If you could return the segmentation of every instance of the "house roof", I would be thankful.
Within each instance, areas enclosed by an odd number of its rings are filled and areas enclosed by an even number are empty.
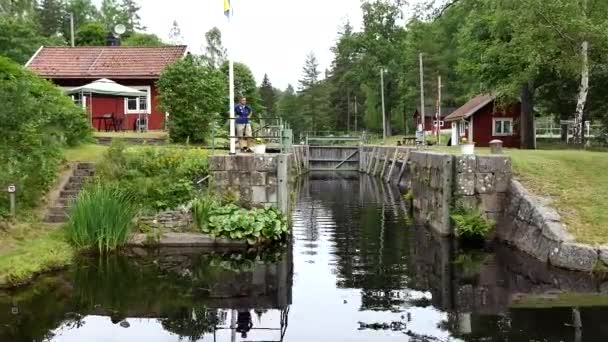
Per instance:
[[[442,107],[441,110],[441,117],[444,118],[458,108],[452,107]],[[425,116],[428,117],[434,117],[436,108],[437,107],[425,106]],[[420,112],[420,108],[418,107],[417,107],[414,112],[414,117],[418,117]]]
[[[445,118],[445,121],[455,121],[468,118],[484,107],[495,99],[495,96],[487,94],[481,94],[468,101],[467,103],[457,109]]]
[[[55,79],[70,78],[88,78],[93,79],[106,78],[123,79],[127,78],[148,79],[156,79],[165,67],[183,57],[186,52],[187,46],[140,47],[106,46],[96,46],[94,47],[41,47],[25,66],[42,77]]]

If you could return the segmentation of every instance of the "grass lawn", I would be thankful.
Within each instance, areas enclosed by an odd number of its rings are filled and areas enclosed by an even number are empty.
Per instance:
[[[97,131],[92,134],[96,137],[100,137],[123,138],[168,138],[168,132],[164,131],[159,131],[137,132],[128,131],[118,132],[111,132]]]
[[[66,241],[63,230],[54,226],[33,222],[27,222],[14,225],[5,230],[0,231],[0,287],[12,286],[25,283],[32,279],[36,274],[65,267],[71,263],[75,253],[73,247]]]
[[[84,144],[79,146],[68,149],[65,152],[65,157],[68,162],[86,162],[97,163],[101,161],[104,155],[108,148],[107,146],[92,144]]]

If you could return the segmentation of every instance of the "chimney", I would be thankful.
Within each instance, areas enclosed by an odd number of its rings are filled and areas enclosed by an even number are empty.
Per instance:
[[[120,38],[115,36],[111,31],[107,36],[106,39],[106,46],[120,46],[121,44]]]

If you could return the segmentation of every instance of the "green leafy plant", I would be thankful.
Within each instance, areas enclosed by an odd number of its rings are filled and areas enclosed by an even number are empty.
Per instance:
[[[221,205],[221,203],[206,198],[204,199],[199,199],[193,203],[193,219],[197,228],[203,232],[215,237],[220,237],[235,240],[245,240],[251,245],[269,241],[277,241],[282,239],[288,231],[288,226],[286,217],[275,208],[261,209],[253,209],[249,210],[241,208],[233,204]]]
[[[469,209],[459,206],[450,215],[455,225],[455,234],[460,238],[475,240],[483,239],[494,229],[495,223],[493,220],[486,219],[480,211]]]
[[[96,175],[99,180],[107,184],[112,184],[124,190],[144,209],[155,211],[175,208],[190,201],[197,193],[196,181],[208,175],[208,154],[205,150],[164,147],[147,147],[127,148],[123,143],[119,142],[110,147],[102,163],[98,166]]]
[[[113,251],[127,242],[133,219],[137,211],[130,198],[117,188],[99,184],[93,184],[83,190],[77,198],[71,211],[67,228],[67,234],[70,241],[79,248],[95,248],[101,253]]]

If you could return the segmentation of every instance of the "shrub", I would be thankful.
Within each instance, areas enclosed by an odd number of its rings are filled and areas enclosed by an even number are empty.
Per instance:
[[[288,231],[287,218],[275,208],[263,209],[253,209],[249,210],[241,208],[233,204],[223,205],[208,198],[203,198],[195,200],[192,207],[194,221],[197,228],[213,237],[221,237],[236,240],[246,240],[251,245],[269,241],[277,241],[282,239]]]
[[[464,239],[477,240],[485,238],[494,228],[496,222],[486,219],[479,211],[467,209],[459,206],[451,215],[451,219],[454,220],[456,237],[457,236]]]
[[[112,251],[121,246],[127,241],[133,219],[136,213],[136,208],[132,203],[130,198],[116,188],[98,184],[94,184],[82,191],[78,197],[70,213],[67,232],[70,241],[79,248],[96,248],[101,253]]]
[[[62,159],[62,148],[67,145],[74,145],[89,138],[91,133],[85,112],[75,104],[56,87],[49,82],[39,78],[19,65],[1,56],[0,59],[0,123],[0,188],[5,189],[8,184],[13,183],[17,186],[18,205],[22,208],[32,207],[37,204],[42,193],[47,190],[55,179]],[[0,213],[8,207],[7,196],[0,196]]]
[[[196,181],[208,175],[208,167],[207,152],[199,149],[185,149],[165,147],[138,147],[126,149],[123,143],[118,142],[111,145],[102,163],[98,166],[97,176],[100,182],[110,183],[126,191],[143,209],[156,210],[171,209],[188,202],[195,197],[197,189]]]
[[[222,104],[223,90],[222,75],[218,70],[204,63],[201,59],[193,56],[189,56],[165,68],[157,83],[160,95],[159,100],[159,107],[162,111],[171,113],[169,128],[169,134],[172,141],[181,142],[188,140],[195,143],[205,142],[210,134],[210,125],[225,108]]]

